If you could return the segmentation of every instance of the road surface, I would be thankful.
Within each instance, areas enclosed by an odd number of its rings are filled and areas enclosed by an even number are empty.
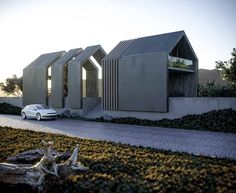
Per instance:
[[[192,153],[196,155],[203,155],[215,157],[227,157],[232,159],[236,159],[236,134],[228,133],[204,131],[186,130],[143,126],[127,125],[113,124],[107,123],[91,122],[69,119],[47,120],[43,121],[29,120],[22,120],[20,116],[6,115],[0,115],[0,126],[8,126],[16,128],[27,129],[38,131],[63,134],[73,136],[98,140],[103,140],[117,142],[139,146],[152,147],[160,149]]]

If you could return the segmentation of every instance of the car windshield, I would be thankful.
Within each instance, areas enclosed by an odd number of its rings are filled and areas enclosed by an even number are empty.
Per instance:
[[[36,108],[39,109],[50,109],[48,106],[44,105],[36,105]]]

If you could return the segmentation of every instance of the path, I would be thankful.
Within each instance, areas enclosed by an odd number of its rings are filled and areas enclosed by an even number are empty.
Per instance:
[[[215,157],[226,157],[236,159],[236,134],[228,133],[201,131],[178,129],[174,129],[153,127],[115,124],[106,123],[90,122],[76,120],[60,119],[53,121],[22,120],[20,116],[4,115],[0,115],[0,126],[8,126],[16,128],[21,128],[39,131],[64,134],[72,136],[87,138],[125,143],[126,144],[154,147],[160,149],[192,153],[198,155],[206,155]]]

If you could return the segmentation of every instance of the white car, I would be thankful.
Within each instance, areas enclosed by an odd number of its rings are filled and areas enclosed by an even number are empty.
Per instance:
[[[24,107],[21,112],[22,119],[31,118],[35,118],[40,121],[42,119],[55,119],[57,118],[57,114],[56,111],[47,106],[43,104],[32,104]]]

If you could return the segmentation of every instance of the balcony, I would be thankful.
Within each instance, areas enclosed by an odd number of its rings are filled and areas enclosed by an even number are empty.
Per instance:
[[[168,68],[173,72],[177,71],[180,72],[194,72],[193,63],[193,61],[191,60],[186,59],[177,57],[169,56],[169,64]]]

